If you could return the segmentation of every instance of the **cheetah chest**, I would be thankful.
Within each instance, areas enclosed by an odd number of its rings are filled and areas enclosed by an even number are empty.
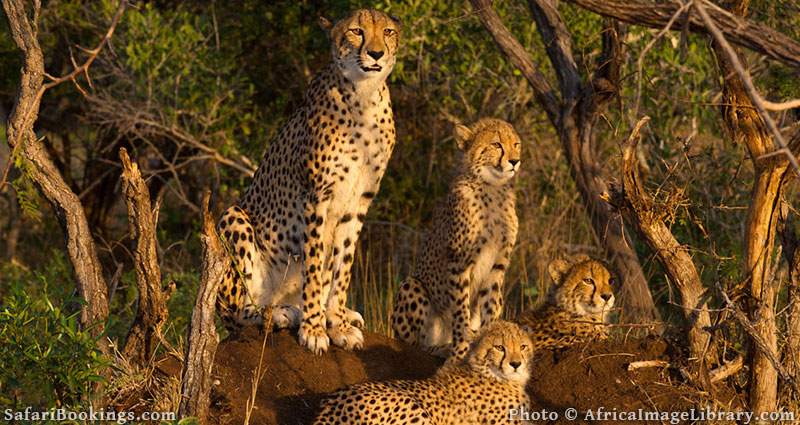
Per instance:
[[[391,153],[391,146],[388,133],[379,123],[381,114],[388,108],[388,102],[374,102],[372,106],[358,111],[354,115],[353,124],[350,128],[341,151],[340,161],[337,165],[339,178],[334,183],[334,196],[329,213],[338,218],[356,212],[361,198],[370,199],[375,196],[380,181]]]
[[[512,233],[511,225],[504,211],[498,207],[482,212],[476,225],[482,229],[480,233],[479,242],[477,246],[478,252],[474,260],[473,265],[470,271],[470,279],[473,290],[479,290],[491,286],[494,282],[490,281],[490,275],[494,267],[503,257]]]

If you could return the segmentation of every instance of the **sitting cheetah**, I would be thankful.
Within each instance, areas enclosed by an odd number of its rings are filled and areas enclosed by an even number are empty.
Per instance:
[[[392,322],[395,337],[412,344],[418,344],[435,354],[446,357],[452,355],[462,358],[466,352],[473,334],[500,316],[503,308],[504,276],[517,235],[518,223],[515,208],[514,181],[520,166],[520,139],[513,127],[507,122],[495,119],[481,119],[470,127],[456,125],[455,138],[459,147],[465,154],[446,198],[436,211],[420,258],[412,275],[401,284],[395,300]]]
[[[608,338],[608,330],[606,325],[609,321],[609,314],[614,304],[615,298],[612,291],[613,279],[605,266],[597,261],[585,256],[577,256],[569,262],[562,260],[554,260],[548,268],[554,284],[550,289],[544,303],[538,308],[522,313],[517,321],[528,331],[536,349],[549,348],[563,348],[582,341],[604,339]]]
[[[317,354],[325,353],[330,341],[349,350],[363,346],[363,334],[353,323],[364,326],[361,315],[345,307],[355,247],[367,210],[378,189],[395,143],[395,129],[389,92],[385,80],[395,64],[401,26],[397,20],[376,10],[358,10],[333,25],[322,17],[319,24],[328,32],[332,47],[333,62],[317,74],[309,85],[304,102],[292,115],[269,146],[250,186],[241,199],[224,213],[218,224],[219,231],[230,244],[234,258],[220,289],[217,308],[228,327],[264,323],[263,313],[270,307],[273,325],[279,328],[299,327],[299,342]]]
[[[324,402],[315,424],[397,424],[443,425],[478,424],[510,424],[519,422],[512,419],[511,414],[521,408],[529,409],[529,400],[525,390],[529,375],[529,361],[532,353],[531,340],[516,324],[499,320],[487,326],[475,341],[465,360],[450,359],[430,378],[418,381],[367,382],[340,391]]]

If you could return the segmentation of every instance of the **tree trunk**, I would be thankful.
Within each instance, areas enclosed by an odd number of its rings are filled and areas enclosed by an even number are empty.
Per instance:
[[[229,261],[217,235],[213,219],[208,207],[210,194],[206,192],[203,201],[203,232],[201,236],[203,251],[201,279],[189,329],[187,351],[184,360],[182,375],[181,400],[178,413],[180,417],[195,416],[203,424],[208,423],[209,400],[212,382],[212,368],[218,342],[215,324],[215,306],[218,288]]]
[[[41,98],[43,94],[44,62],[43,54],[37,39],[37,20],[39,12],[38,2],[34,2],[34,19],[29,19],[23,0],[3,0],[3,5],[13,39],[24,55],[20,85],[15,104],[8,121],[7,138],[11,151],[25,159],[22,171],[30,177],[44,196],[51,204],[65,234],[68,254],[74,269],[79,294],[86,301],[81,310],[81,325],[86,328],[91,327],[92,335],[102,335],[108,314],[107,287],[97,255],[94,242],[80,200],[65,182],[53,163],[41,141],[35,135],[33,126],[38,116]],[[107,347],[101,338],[100,349],[107,353]]]
[[[538,101],[546,113],[557,133],[585,208],[591,220],[592,227],[612,266],[622,281],[619,293],[625,320],[629,322],[648,323],[655,321],[659,316],[631,241],[625,234],[623,221],[600,197],[609,190],[603,175],[603,168],[596,160],[591,150],[593,129],[599,115],[599,108],[609,98],[607,92],[595,92],[595,84],[583,82],[572,54],[572,43],[571,38],[558,12],[548,0],[530,0],[529,5],[558,78],[561,100],[559,101],[550,84],[524,49],[504,25],[492,7],[490,0],[471,0],[472,6],[484,26],[511,63],[515,65],[530,84]],[[613,72],[606,75],[606,80],[614,87],[618,81],[608,81]]]
[[[712,44],[717,60],[720,75],[723,79],[721,107],[722,117],[734,143],[746,146],[755,169],[755,179],[752,189],[745,227],[743,272],[749,281],[749,299],[748,313],[757,334],[771,353],[777,353],[777,330],[775,318],[775,301],[779,284],[773,278],[772,265],[781,193],[785,180],[788,163],[780,158],[761,158],[774,150],[774,145],[764,122],[749,99],[743,83],[737,74],[731,60],[716,40]],[[751,351],[750,408],[756,413],[777,411],[778,373],[765,352],[758,348]],[[743,0],[733,5],[732,12],[739,16],[746,16],[748,0]],[[744,65],[744,58],[739,54],[739,59]]]
[[[161,284],[161,274],[158,259],[156,233],[158,209],[151,206],[149,190],[142,177],[136,163],[132,163],[124,147],[119,153],[122,166],[122,184],[127,206],[131,238],[136,238],[136,246],[134,250],[134,263],[137,277],[138,303],[137,313],[127,337],[123,353],[130,362],[142,366],[148,363],[162,339],[161,329],[168,317],[167,302],[174,287],[163,290]]]

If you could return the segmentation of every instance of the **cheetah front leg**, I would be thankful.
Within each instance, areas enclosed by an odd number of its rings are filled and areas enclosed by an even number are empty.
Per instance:
[[[509,263],[509,254],[505,253],[494,265],[488,277],[489,288],[486,290],[486,294],[477,301],[480,308],[480,327],[481,329],[499,318],[502,314],[504,306],[504,282],[505,272]]]
[[[328,227],[332,224],[325,221],[325,212],[327,212],[331,200],[326,200],[315,205],[307,207],[305,216],[306,226],[304,236],[304,257],[303,294],[303,318],[298,333],[300,343],[319,356],[328,350],[330,340],[325,328],[325,305],[322,301],[328,299],[331,287],[330,274],[323,271],[326,261],[326,255],[330,247],[325,241],[325,237],[329,234]]]
[[[470,297],[469,272],[464,272],[457,275],[452,275],[450,279],[450,285],[453,291],[450,301],[448,310],[448,316],[452,318],[452,340],[451,347],[452,355],[459,359],[464,358],[469,348],[473,335],[469,325],[471,316],[470,305]]]
[[[363,326],[363,319],[360,314],[346,307],[347,293],[351,279],[351,273],[356,244],[363,224],[363,214],[359,213],[354,217],[350,214],[345,214],[340,221],[335,232],[333,252],[333,260],[331,264],[331,273],[333,277],[332,290],[328,303],[328,307],[326,311],[328,333],[334,344],[346,349],[359,349],[363,347],[363,335],[358,325]]]

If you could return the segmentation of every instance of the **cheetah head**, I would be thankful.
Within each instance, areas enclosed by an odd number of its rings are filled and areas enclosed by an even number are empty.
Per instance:
[[[582,255],[573,258],[569,261],[559,259],[550,263],[548,270],[554,283],[550,291],[550,302],[564,310],[574,313],[580,316],[589,317],[607,323],[609,314],[614,305],[615,299],[613,291],[613,279],[609,271],[601,262]]]
[[[487,183],[498,186],[506,183],[515,177],[519,170],[521,146],[520,139],[513,127],[508,123],[499,119],[484,118],[468,127],[460,124],[455,125],[455,138],[459,147],[464,153],[465,164],[471,172]]]
[[[526,384],[529,378],[529,361],[532,355],[532,343],[528,335],[518,325],[505,321],[497,320],[486,327],[475,339],[467,356],[467,362],[474,369],[479,371],[488,377],[522,386]]]
[[[318,18],[320,25],[329,35],[332,45],[333,59],[346,78],[354,82],[370,79],[385,79],[395,64],[401,26],[399,20],[376,10],[368,9],[361,9],[353,12],[348,16],[334,23],[322,17]]]

